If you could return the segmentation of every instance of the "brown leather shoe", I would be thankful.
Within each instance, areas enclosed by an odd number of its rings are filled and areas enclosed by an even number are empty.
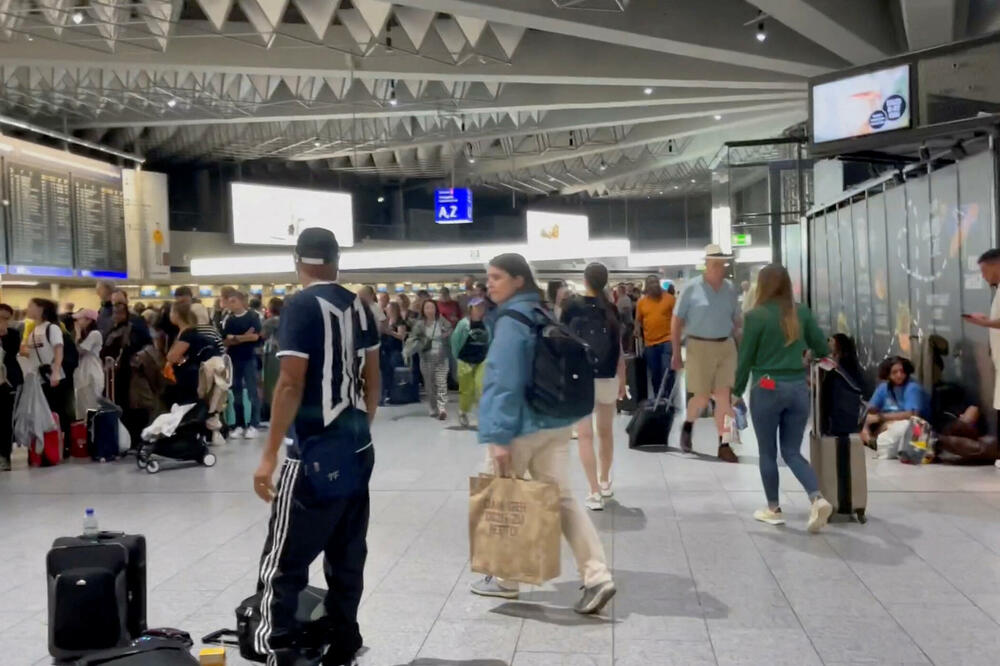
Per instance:
[[[720,445],[718,449],[718,458],[724,462],[735,463],[739,462],[738,458],[732,449],[730,445]]]

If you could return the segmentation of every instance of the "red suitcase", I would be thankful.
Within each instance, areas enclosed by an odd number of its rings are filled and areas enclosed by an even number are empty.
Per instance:
[[[76,421],[71,424],[70,433],[71,442],[70,443],[70,454],[72,458],[89,459],[89,454],[87,440],[87,430],[86,421]]]
[[[31,444],[28,449],[28,456],[29,466],[35,467],[42,466],[51,466],[59,464],[62,459],[62,441],[61,432],[58,428],[58,417],[56,417],[57,429],[48,431],[44,434],[42,452],[37,453],[37,439],[33,438]]]

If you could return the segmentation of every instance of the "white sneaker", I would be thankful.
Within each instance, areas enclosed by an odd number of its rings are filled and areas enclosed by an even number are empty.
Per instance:
[[[459,422],[460,426],[467,428],[471,425],[467,414],[463,412],[460,412],[459,417]]]
[[[243,436],[246,439],[256,439],[259,434],[258,430],[252,426],[250,426],[244,431]]]
[[[810,533],[817,533],[826,525],[833,511],[833,507],[827,500],[822,497],[818,497],[811,505],[810,516],[807,524],[807,528]]]
[[[604,500],[600,492],[588,495],[584,502],[586,508],[592,511],[600,511],[604,509]]]
[[[611,481],[604,483],[599,483],[600,494],[602,498],[610,498],[614,496],[614,492],[611,485]]]
[[[230,430],[229,435],[229,439],[239,439],[244,438],[244,429],[237,427]]]
[[[769,508],[761,509],[754,512],[753,516],[756,520],[771,525],[776,526],[785,525],[785,518],[780,510],[775,511]]]
[[[222,436],[220,432],[214,431],[211,438],[210,443],[211,446],[221,446],[225,445],[226,441]]]

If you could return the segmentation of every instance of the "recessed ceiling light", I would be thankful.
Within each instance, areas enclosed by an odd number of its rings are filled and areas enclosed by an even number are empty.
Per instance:
[[[167,106],[171,108],[174,108],[177,104],[177,100],[174,98],[172,98],[167,101]]]
[[[692,183],[696,183],[696,179],[693,178],[689,181]]]
[[[673,188],[674,189],[676,190],[679,189],[679,185],[674,185]]]
[[[470,156],[469,156],[467,161],[468,161],[469,164],[475,164],[476,161],[474,157]]]
[[[553,175],[549,175],[548,178],[549,181],[555,181],[556,179]]]
[[[80,11],[75,11],[71,17],[73,23],[78,25],[82,23],[84,19],[84,14]]]
[[[26,38],[26,40],[30,42],[34,41],[34,37],[31,35],[27,35]]]
[[[756,38],[758,42],[763,42],[767,39],[767,35],[764,24],[763,22],[759,22],[757,27]]]
[[[607,169],[607,165],[605,161],[603,160],[599,163],[599,167],[598,167],[600,171],[603,171]]]
[[[322,143],[318,140],[313,142],[313,146],[316,148],[320,148],[322,145]]]
[[[659,191],[659,194],[662,195],[663,195],[663,191]]]
[[[384,203],[385,199],[385,197],[381,195],[377,198],[377,202],[380,203]]]
[[[651,95],[654,91],[652,87],[647,87],[642,91],[647,95]]]
[[[716,114],[713,116],[714,120],[718,121],[722,119],[722,115],[718,114]]]

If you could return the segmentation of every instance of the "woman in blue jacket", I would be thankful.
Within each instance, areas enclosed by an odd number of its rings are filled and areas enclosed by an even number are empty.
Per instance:
[[[569,484],[569,448],[573,419],[556,418],[535,412],[526,402],[526,391],[531,383],[536,331],[507,313],[516,311],[541,323],[544,316],[535,310],[542,304],[541,292],[524,257],[513,253],[496,256],[487,267],[489,298],[500,307],[487,360],[479,418],[479,442],[488,445],[490,458],[497,474],[523,476],[528,471],[535,480],[557,484],[560,490],[561,524],[563,533],[571,547],[584,583],[583,595],[574,608],[579,614],[597,613],[614,595],[616,591],[597,532],[580,504],[574,500]],[[488,576],[471,586],[474,594],[511,599],[519,596],[516,584]]]

